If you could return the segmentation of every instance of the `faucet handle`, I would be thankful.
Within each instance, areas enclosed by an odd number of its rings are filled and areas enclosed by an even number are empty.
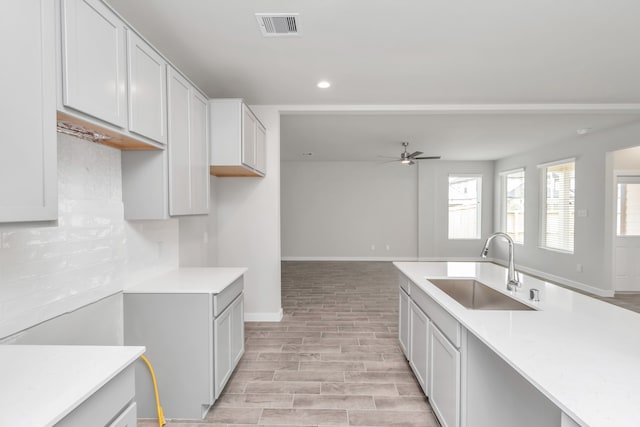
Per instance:
[[[529,291],[529,298],[531,301],[538,302],[540,301],[539,296],[539,290],[534,288],[531,288]]]

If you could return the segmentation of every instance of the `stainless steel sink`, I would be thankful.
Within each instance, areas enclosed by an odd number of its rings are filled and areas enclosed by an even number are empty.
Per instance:
[[[426,279],[428,280],[466,308],[478,310],[534,310],[534,309],[481,283],[474,279]]]

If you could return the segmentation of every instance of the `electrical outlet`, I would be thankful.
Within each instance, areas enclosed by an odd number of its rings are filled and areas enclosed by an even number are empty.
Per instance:
[[[209,236],[207,231],[206,231],[204,232],[203,233],[203,243],[206,244],[209,242]]]
[[[375,245],[372,244],[371,247],[371,251],[375,251]]]
[[[386,246],[386,251],[390,251],[391,249],[391,247],[388,243]]]
[[[576,271],[579,272],[583,272],[583,264],[579,263],[576,266]]]

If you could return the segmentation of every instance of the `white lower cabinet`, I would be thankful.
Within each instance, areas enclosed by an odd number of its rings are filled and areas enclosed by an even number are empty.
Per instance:
[[[430,323],[429,319],[423,311],[411,300],[409,304],[410,322],[410,331],[409,362],[414,373],[425,394],[429,396],[429,377],[430,377],[428,360],[429,358],[429,337]]]
[[[567,415],[563,412],[561,415],[561,427],[579,427],[579,424],[577,423]]]
[[[421,289],[401,275],[399,294],[399,337],[400,345],[418,382],[431,404],[436,415],[443,427],[461,427],[461,359],[464,343],[459,322],[449,314]]]
[[[136,404],[133,400],[135,395],[134,367],[130,366],[118,374],[91,395],[75,409],[56,424],[57,427],[83,427],[91,425],[102,425],[110,427],[136,427]]]
[[[182,292],[178,290],[169,293],[165,290],[138,292],[131,290],[124,290],[124,345],[146,345],[146,355],[152,364],[155,371],[164,413],[167,418],[184,419],[202,419],[221,392],[244,351],[243,279],[239,278],[220,293],[202,292]],[[156,408],[153,388],[147,367],[141,362],[136,362],[136,399],[140,418],[156,418]]]
[[[243,306],[243,297],[241,294],[227,309],[214,320],[214,353],[215,399],[219,397],[233,370],[244,350]]]
[[[461,359],[460,352],[433,324],[429,330],[430,343],[429,360],[429,396],[431,405],[443,427],[456,427],[460,425],[460,406],[461,400],[460,385]]]
[[[428,397],[431,406],[442,427],[574,427],[578,425],[552,402],[474,335],[463,327],[447,310],[415,283],[400,274],[399,305],[399,341],[417,380]]]
[[[409,295],[400,287],[399,298],[399,344],[406,358],[409,359],[410,343],[410,328]]]

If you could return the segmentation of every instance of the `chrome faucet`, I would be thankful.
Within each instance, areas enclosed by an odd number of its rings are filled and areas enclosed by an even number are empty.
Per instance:
[[[507,288],[510,291],[517,291],[518,288],[522,286],[519,280],[517,272],[515,271],[514,256],[514,243],[512,239],[508,234],[501,232],[496,232],[487,238],[481,253],[482,258],[486,258],[487,256],[490,244],[496,237],[501,237],[505,239],[508,243],[509,251],[508,267]]]

